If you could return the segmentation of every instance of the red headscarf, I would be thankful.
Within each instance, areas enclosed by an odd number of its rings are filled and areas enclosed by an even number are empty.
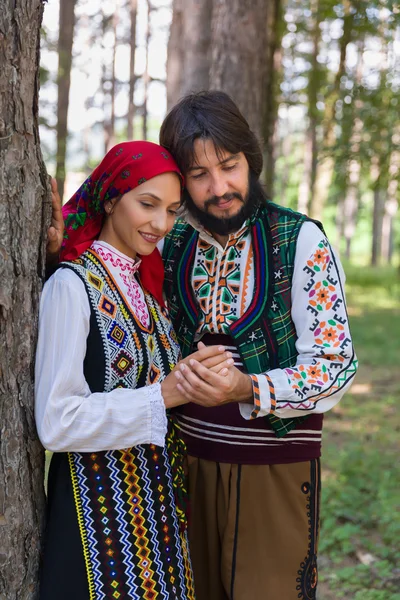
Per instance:
[[[145,141],[134,141],[120,143],[112,148],[106,155],[103,160],[72,197],[62,208],[65,225],[64,239],[60,256],[60,260],[74,260],[84,252],[100,234],[105,214],[105,203],[110,200],[126,193],[150,179],[163,173],[170,172],[175,172],[180,176],[183,185],[183,177],[175,161],[169,152],[159,145]],[[163,263],[159,253],[156,248],[150,255],[141,257],[141,264],[139,269],[142,285],[163,305],[162,291],[164,275]]]

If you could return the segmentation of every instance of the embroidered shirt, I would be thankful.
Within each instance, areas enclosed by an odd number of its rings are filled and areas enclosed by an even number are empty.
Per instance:
[[[245,419],[252,419],[274,413],[281,418],[326,412],[337,404],[351,383],[357,366],[350,334],[344,294],[345,275],[339,259],[318,227],[313,222],[306,222],[301,227],[297,243],[291,294],[292,298],[292,317],[298,337],[296,347],[299,354],[295,365],[290,369],[275,369],[264,374],[252,374],[254,405],[240,403],[240,412]],[[201,227],[192,222],[189,216],[188,221],[200,231],[192,279],[194,289],[202,311],[197,334],[212,333],[227,333],[226,325],[239,318],[247,308],[252,297],[254,286],[254,270],[250,231],[246,224],[235,234],[230,235],[225,249]],[[279,278],[280,273],[276,272],[273,276]]]
[[[103,260],[114,279],[118,281],[123,295],[144,327],[148,328],[150,320],[149,314],[143,291],[136,278],[136,274],[141,263],[140,259],[136,261],[122,253],[109,244],[103,241],[95,241],[91,246]]]
[[[84,285],[78,275],[69,269],[58,269],[46,283],[42,293],[39,318],[39,334],[36,358],[35,381],[35,413],[39,437],[46,448],[55,452],[73,451],[82,452],[127,448],[141,444],[153,444],[164,447],[167,430],[166,412],[159,382],[133,390],[118,388],[106,393],[92,393],[84,376],[83,367],[86,351],[86,341],[90,326],[90,305]],[[146,319],[146,312],[141,302],[144,297],[141,289],[132,284],[138,264],[103,242],[95,242],[96,252],[100,250],[102,258],[109,254],[106,263],[120,289],[125,291],[127,303],[140,319]]]
[[[197,332],[199,338],[204,333],[229,333],[228,327],[248,309],[252,299],[253,265],[253,253],[250,230],[245,223],[238,232],[230,234],[225,249],[210,235],[205,230],[201,231],[197,247],[193,272],[192,285],[201,310],[201,314]]]

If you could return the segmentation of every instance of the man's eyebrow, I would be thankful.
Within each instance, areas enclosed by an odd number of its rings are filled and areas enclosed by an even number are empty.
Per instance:
[[[240,153],[236,153],[238,154],[233,154],[224,159],[217,164],[222,165],[232,160],[234,160],[239,159],[240,155]],[[188,169],[188,173],[189,172],[196,170],[206,170],[206,167],[198,165],[196,165]]]

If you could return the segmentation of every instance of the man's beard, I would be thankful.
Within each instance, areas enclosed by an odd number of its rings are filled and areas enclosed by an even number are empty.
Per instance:
[[[238,192],[224,195],[220,197],[214,196],[208,199],[205,203],[205,210],[201,209],[195,205],[188,191],[185,189],[183,195],[183,201],[191,216],[204,227],[208,232],[220,235],[228,235],[239,230],[245,221],[252,216],[257,209],[266,199],[265,195],[260,183],[256,177],[249,173],[248,190],[245,198]],[[242,204],[240,210],[234,215],[230,217],[218,217],[212,214],[207,210],[209,206],[216,205],[222,199],[227,201],[234,198],[238,199]]]

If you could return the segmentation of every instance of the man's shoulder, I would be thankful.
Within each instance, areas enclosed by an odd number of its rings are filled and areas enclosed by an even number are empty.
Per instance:
[[[178,250],[182,251],[186,244],[191,238],[195,230],[185,219],[180,217],[177,220],[171,230],[164,239],[164,243],[162,251],[162,255],[164,260],[173,253]]]
[[[287,207],[280,205],[275,202],[268,200],[263,207],[260,215],[272,222],[278,222],[276,221],[284,222],[286,225],[290,223],[301,226],[304,222],[310,222],[316,224],[323,232],[323,227],[321,223],[305,214]]]
[[[195,230],[192,225],[187,222],[182,216],[176,220],[174,225],[170,232],[166,235],[166,240],[171,239],[180,238],[183,236],[193,233]]]
[[[280,205],[275,202],[268,200],[263,208],[264,214],[275,215],[285,218],[291,219],[296,221],[300,220],[304,221],[309,219],[309,217],[303,213],[299,212],[287,207]]]

